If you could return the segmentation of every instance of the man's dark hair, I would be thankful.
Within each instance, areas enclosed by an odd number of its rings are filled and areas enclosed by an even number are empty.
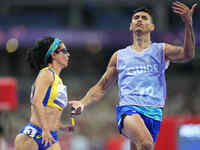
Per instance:
[[[138,8],[133,11],[133,15],[132,15],[133,17],[136,13],[141,12],[145,12],[149,14],[151,18],[152,24],[154,21],[152,11],[149,11],[151,10],[145,7],[141,7],[139,8]]]

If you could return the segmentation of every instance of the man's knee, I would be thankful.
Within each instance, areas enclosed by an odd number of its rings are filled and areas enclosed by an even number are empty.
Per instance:
[[[154,145],[153,141],[149,140],[145,140],[147,141],[143,141],[141,144],[141,150],[153,150]]]

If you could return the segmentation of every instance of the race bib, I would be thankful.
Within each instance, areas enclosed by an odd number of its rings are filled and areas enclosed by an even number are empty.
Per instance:
[[[68,98],[67,91],[67,87],[64,85],[58,85],[58,95],[56,99],[58,101],[64,105],[65,108],[67,106]]]
[[[25,127],[25,128],[23,132],[23,133],[29,136],[34,138],[37,132],[38,131],[34,128],[30,126],[29,126]]]

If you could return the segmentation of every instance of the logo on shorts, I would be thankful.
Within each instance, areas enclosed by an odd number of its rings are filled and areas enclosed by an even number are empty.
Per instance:
[[[42,136],[41,135],[37,135],[36,138],[37,139],[42,138]]]

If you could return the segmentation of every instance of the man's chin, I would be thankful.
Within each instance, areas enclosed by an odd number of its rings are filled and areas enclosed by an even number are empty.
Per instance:
[[[136,32],[140,33],[138,32],[143,32],[142,28],[138,28],[134,31]]]

